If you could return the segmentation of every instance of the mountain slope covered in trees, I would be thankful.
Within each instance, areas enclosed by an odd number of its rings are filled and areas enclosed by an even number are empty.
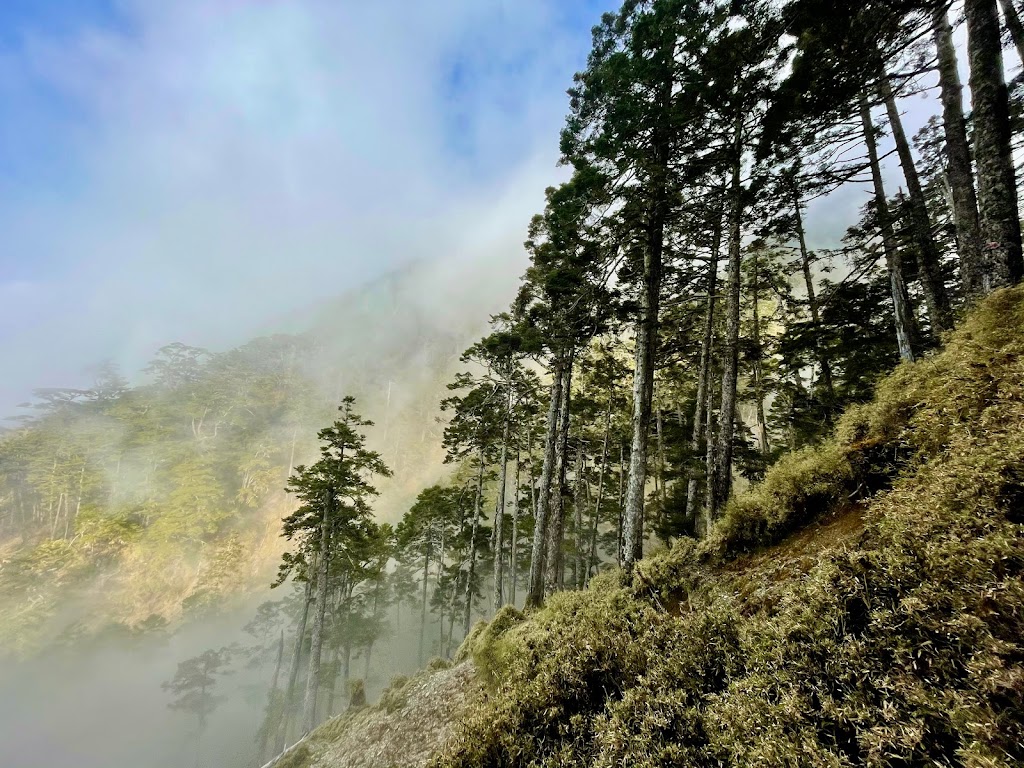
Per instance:
[[[142,633],[221,609],[223,601],[251,600],[271,583],[281,552],[280,521],[291,505],[283,490],[292,468],[315,452],[315,432],[335,411],[338,390],[358,393],[384,428],[373,439],[401,475],[383,488],[377,513],[397,519],[422,485],[441,475],[436,406],[461,350],[479,329],[478,319],[496,299],[481,291],[478,308],[453,314],[442,296],[423,293],[433,279],[417,264],[400,274],[392,275],[291,322],[303,332],[262,337],[230,351],[217,353],[175,342],[161,349],[146,370],[144,382],[133,386],[109,365],[101,367],[91,388],[38,390],[27,413],[0,433],[0,648],[25,656],[55,643],[69,646],[96,632]]]
[[[249,508],[279,495],[265,533],[283,532],[276,598],[258,607],[245,654],[264,679],[251,761],[302,762],[289,748],[344,708],[384,688],[386,675],[440,658],[471,655],[489,696],[437,758],[437,766],[556,765],[1012,765],[1021,761],[1021,418],[1022,260],[1016,158],[1022,130],[1020,77],[1010,78],[1021,25],[1016,4],[991,0],[626,0],[597,21],[587,67],[575,77],[559,149],[566,175],[525,229],[528,264],[507,311],[492,315],[487,335],[448,324],[454,313],[396,314],[393,322],[353,298],[313,336],[270,339],[222,356],[173,344],[152,364],[152,383],[129,391],[114,379],[85,393],[43,392],[42,418],[5,439],[4,518],[30,537],[2,573],[15,600],[8,624],[24,637],[51,631],[67,572],[102,568],[109,548],[123,574],[132,552],[165,587],[132,577],[123,584],[143,606],[172,597],[154,619],[211,606],[261,544],[242,537]],[[237,652],[222,647],[183,661],[165,687],[194,719],[197,751]],[[830,248],[810,247],[807,219],[850,192],[864,200]],[[468,313],[468,278],[432,279],[423,282]],[[910,137],[902,107],[919,95],[931,96],[932,120]],[[969,110],[958,60],[966,52]],[[145,630],[148,616],[137,610],[128,623]]]
[[[1012,764],[1020,759],[1019,630],[1018,410],[1020,293],[1005,290],[1024,277],[1018,202],[1019,81],[1008,81],[1003,44],[1020,31],[1017,6],[992,0],[886,2],[627,0],[595,26],[588,66],[575,77],[559,150],[571,178],[552,189],[527,230],[528,267],[509,311],[492,318],[492,332],[467,350],[444,403],[446,460],[459,466],[449,482],[423,490],[395,532],[395,575],[408,571],[410,603],[418,603],[419,661],[429,646],[450,657],[463,637],[493,695],[438,765]],[[755,564],[739,577],[727,565],[739,551],[772,545],[837,505],[829,531],[868,524],[852,554],[826,553],[799,576]],[[812,251],[807,242],[809,202],[861,185],[867,202],[848,223],[840,248]],[[300,547],[306,561],[329,560],[332,501],[325,498],[318,524]],[[932,120],[910,137],[901,108],[908,95],[934,93]],[[966,111],[953,26],[965,27],[970,110]],[[471,634],[473,615],[495,616],[493,623]],[[306,697],[321,687],[310,660]],[[300,658],[304,624],[299,624],[293,658]],[[875,384],[899,364],[870,404]],[[644,561],[660,544],[669,554]]]
[[[993,295],[950,339],[942,354],[902,367],[881,382],[871,402],[848,409],[823,445],[793,454],[770,469],[763,482],[733,499],[712,535],[699,543],[689,540],[638,562],[628,583],[610,572],[582,591],[558,593],[542,610],[526,615],[507,606],[492,622],[477,624],[455,659],[471,658],[488,696],[479,701],[471,689],[444,689],[444,712],[456,712],[451,739],[435,744],[432,766],[623,765],[649,766],[906,765],[1017,765],[1024,757],[1024,697],[1021,599],[1024,595],[1024,432],[1024,289]],[[278,765],[334,768],[332,746],[353,740],[358,707],[312,733],[306,748]],[[409,720],[427,723],[439,702],[426,700]],[[391,711],[392,691],[365,715]],[[393,746],[384,733],[371,754]],[[369,756],[367,766],[388,765]]]

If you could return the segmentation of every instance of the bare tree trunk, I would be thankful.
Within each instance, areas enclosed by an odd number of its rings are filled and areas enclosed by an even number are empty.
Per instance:
[[[518,531],[520,512],[521,454],[521,447],[517,439],[515,466],[516,468],[515,474],[514,499],[511,524],[510,560],[509,565],[510,578],[509,591],[509,604],[515,606],[517,601],[518,579]]]
[[[793,197],[796,231],[801,257],[801,265],[809,309],[815,330],[815,350],[821,372],[821,379],[826,390],[827,395],[830,401],[834,399],[834,388],[831,362],[827,353],[821,343],[818,332],[821,327],[820,309],[817,298],[811,268],[810,252],[807,246],[805,229],[803,221],[802,204],[799,187],[794,178],[793,191]]]
[[[324,712],[325,712],[324,719],[330,718],[334,711],[334,705],[336,694],[338,670],[337,669],[339,654],[337,648],[332,648],[328,654],[330,659],[325,666],[327,670],[328,675],[326,687],[327,691]]]
[[[657,206],[649,230],[647,246],[644,251],[643,287],[641,293],[640,312],[636,326],[635,367],[633,381],[632,439],[623,515],[623,536],[622,567],[627,575],[631,572],[634,562],[642,557],[645,492],[647,473],[647,453],[652,412],[653,384],[658,334],[664,228],[664,206]]]
[[[665,473],[666,465],[663,426],[663,411],[660,401],[656,413],[656,428],[658,471],[659,501],[660,505],[660,509],[663,515],[666,507],[667,499]]]
[[[865,142],[868,153],[874,187],[876,210],[890,282],[891,292],[894,305],[894,316],[897,340],[901,358],[906,361],[914,361],[913,347],[915,331],[915,324],[905,281],[903,276],[901,258],[896,246],[878,158],[874,127],[866,98],[862,97],[860,110]]]
[[[278,689],[279,679],[282,666],[284,649],[284,631],[282,630],[280,636],[276,663],[268,695],[268,703],[267,714],[264,727],[260,729],[256,755],[258,762],[262,765],[266,758],[267,745],[272,731],[276,734],[282,713],[280,708],[281,704],[279,700]]]
[[[510,429],[512,396],[510,384],[507,393],[500,457],[500,467],[494,525],[496,533],[494,537],[494,611],[497,612],[504,605],[503,586],[503,573],[504,525],[508,456],[508,446]]]
[[[570,423],[571,389],[573,362],[574,357],[570,356],[563,371],[558,439],[556,445],[554,479],[555,483],[551,495],[551,517],[548,529],[546,563],[546,589],[548,593],[561,589],[563,585],[564,556],[563,549],[566,513],[565,506],[565,496],[568,455],[568,439]]]
[[[1000,5],[1003,11],[1005,25],[1015,46],[1019,58],[1024,64],[1024,26],[1016,9],[1013,4],[1013,0],[1000,0]]]
[[[982,289],[986,291],[1020,281],[1024,269],[1021,260],[1021,236],[1011,144],[1008,92],[1004,77],[999,25],[995,0],[965,0],[964,8],[967,25],[974,132],[974,146],[978,177],[978,199],[985,258],[982,274]]]
[[[372,615],[373,623],[372,631],[376,629],[376,622],[378,618],[379,606],[379,597],[383,572],[383,568],[378,577],[374,587]],[[372,653],[375,642],[375,634],[371,632],[364,660],[364,667],[363,678],[365,682],[369,680]]]
[[[604,484],[608,463],[612,404],[611,399],[611,385],[609,385],[608,402],[605,417],[605,423],[600,466],[598,476],[597,495],[593,506],[589,548],[584,586],[588,583],[597,564],[597,538],[601,507],[604,491]]]
[[[439,655],[444,656],[445,646],[445,637],[444,626],[445,612],[443,600],[439,601],[440,609],[438,620],[439,628],[439,640],[438,651]],[[445,554],[445,535],[442,529],[441,546],[437,563],[436,582],[439,588],[442,582]],[[452,593],[454,596],[456,585],[452,584]]]
[[[550,490],[555,461],[555,449],[559,434],[559,415],[562,396],[562,370],[565,364],[559,357],[553,365],[543,463],[539,486],[530,566],[529,581],[526,602],[527,607],[539,607],[544,599],[545,558],[550,506]]]
[[[575,589],[581,589],[585,583],[586,563],[586,553],[584,533],[583,511],[585,504],[585,462],[584,447],[581,440],[578,450],[576,464],[574,472],[574,531],[575,553],[573,569]]]
[[[757,428],[759,447],[762,454],[768,454],[770,450],[768,430],[765,415],[764,402],[765,398],[764,387],[763,354],[760,331],[759,295],[760,291],[759,268],[757,249],[753,249],[752,321],[753,347],[754,357],[753,378]]]
[[[881,71],[879,81],[879,90],[884,102],[900,162],[908,188],[913,237],[917,248],[920,276],[932,329],[932,334],[937,340],[941,338],[941,331],[952,328],[952,316],[948,297],[942,277],[941,254],[932,234],[930,217],[911,149],[905,133],[890,81],[885,73]]]
[[[730,493],[732,478],[732,460],[739,363],[740,297],[742,246],[743,191],[741,181],[741,170],[743,150],[743,126],[742,115],[736,115],[731,186],[731,204],[729,241],[729,262],[727,271],[725,353],[722,357],[721,405],[719,415],[717,440],[712,471],[711,495],[708,500],[707,520],[712,523],[718,516]]]
[[[484,450],[481,445],[478,455],[479,464],[475,496],[473,518],[471,524],[470,552],[467,573],[463,622],[464,636],[468,636],[471,620],[473,596],[473,585],[475,577],[477,550],[477,536],[482,507],[483,483],[485,460]]]
[[[289,722],[291,718],[291,711],[301,665],[301,657],[305,636],[311,599],[311,584],[308,580],[305,585],[304,593],[303,610],[296,634],[288,682],[282,708],[281,720],[276,737],[274,748],[274,753],[279,754],[284,750]]]
[[[620,569],[623,565],[624,537],[623,533],[624,525],[624,502],[625,486],[624,482],[625,474],[625,440],[619,440],[620,456],[618,476],[618,508],[617,531],[617,544],[616,551],[617,565]]]
[[[946,174],[948,181],[960,263],[961,282],[967,297],[976,296],[981,292],[982,266],[981,235],[971,156],[963,108],[962,89],[952,31],[945,8],[940,6],[933,11],[933,32],[937,52],[939,80],[943,110],[943,124],[947,165]]]
[[[423,582],[421,596],[421,615],[418,654],[418,663],[421,667],[423,662],[427,609],[427,597],[430,559],[429,551],[424,555],[423,574]]]
[[[722,236],[721,218],[716,215],[713,229],[712,244],[706,279],[706,304],[698,381],[691,439],[691,449],[695,458],[705,437],[705,414],[709,400],[708,393],[710,374],[716,298],[718,262]],[[695,468],[690,473],[687,485],[686,515],[688,519],[695,519],[698,499],[699,477]]]
[[[333,523],[331,513],[333,502],[333,491],[328,491],[320,528],[320,538],[316,601],[311,640],[311,646],[304,703],[304,730],[309,733],[316,725],[316,707],[320,684],[320,671],[329,584],[328,583],[331,546],[331,527]]]

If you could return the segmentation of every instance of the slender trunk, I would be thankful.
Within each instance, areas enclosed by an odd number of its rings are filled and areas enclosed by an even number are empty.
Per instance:
[[[284,750],[289,722],[291,718],[291,711],[301,665],[301,658],[311,602],[311,584],[307,579],[304,592],[303,610],[296,634],[288,682],[282,708],[280,725],[278,729],[274,747],[274,753],[279,754]]]
[[[882,72],[879,81],[879,90],[885,105],[892,133],[908,189],[913,238],[917,248],[919,272],[932,329],[932,334],[938,341],[942,331],[952,328],[952,316],[948,296],[943,282],[940,251],[932,235],[931,223],[925,198],[910,146],[904,130],[895,97],[888,77]]]
[[[534,439],[532,429],[528,434],[528,473],[530,493],[530,500],[532,513],[535,521],[537,520],[539,505],[539,489],[535,472],[534,449]]]
[[[660,115],[653,131],[654,168],[650,181],[652,196],[646,230],[640,303],[635,335],[636,351],[633,385],[632,443],[623,514],[623,536],[622,567],[626,576],[630,575],[635,561],[642,557],[644,533],[644,510],[647,473],[647,455],[659,330],[660,301],[665,233],[669,207],[668,190],[671,155],[671,137],[661,121],[668,115]],[[671,101],[674,78],[670,73],[660,85],[659,104],[666,111]],[[660,63],[669,70],[674,52],[675,38],[661,48]]]
[[[616,558],[618,567],[622,569],[623,563],[624,539],[623,531],[624,525],[624,505],[625,483],[625,441],[620,439],[619,443],[620,451],[620,458],[618,472],[618,510],[616,528]]]
[[[418,652],[418,664],[422,667],[423,659],[426,627],[428,583],[430,559],[429,548],[424,556],[423,567],[423,580],[421,596],[421,616]]]
[[[647,456],[652,407],[654,373],[658,340],[660,300],[665,221],[666,217],[664,194],[665,178],[658,181],[662,188],[652,212],[644,255],[643,282],[640,299],[640,309],[636,325],[635,367],[633,381],[632,439],[623,515],[623,550],[621,554],[622,567],[627,575],[631,573],[634,562],[642,557]],[[667,163],[667,146],[658,149]]]
[[[328,677],[326,687],[327,693],[324,711],[326,719],[331,717],[334,711],[334,704],[336,695],[337,679],[338,651],[335,647],[329,654],[330,660],[325,666]]]
[[[563,378],[561,393],[560,414],[555,456],[554,485],[551,494],[551,509],[546,546],[546,591],[550,593],[562,588],[564,563],[563,547],[566,511],[565,507],[568,439],[570,420],[570,410],[573,357],[570,355],[562,372]]]
[[[585,582],[588,583],[597,563],[597,538],[601,507],[604,491],[604,484],[608,463],[612,405],[611,398],[611,385],[609,385],[608,402],[606,410],[600,467],[598,476],[597,493],[592,512],[592,521],[590,535],[589,551],[587,562]]]
[[[1012,0],[1000,0],[1000,5],[1002,9],[1006,28],[1009,32],[1019,58],[1024,64],[1024,26],[1016,9]]]
[[[811,261],[810,252],[807,246],[799,188],[794,180],[793,188],[794,208],[796,231],[801,257],[801,265],[809,309],[815,332],[815,350],[821,373],[821,379],[830,402],[834,400],[834,385],[830,358],[821,342],[818,331],[821,327],[820,309],[816,294],[811,268]]]
[[[763,454],[768,454],[770,450],[769,439],[765,415],[764,402],[765,397],[764,388],[763,355],[760,330],[759,293],[760,293],[758,256],[757,249],[753,249],[753,262],[752,309],[753,361],[753,377],[757,427],[759,447]]]
[[[342,673],[343,675],[343,684],[347,695],[350,687],[349,685],[351,678],[351,660],[352,650],[351,633],[347,632],[344,646],[343,667]]]
[[[961,281],[965,294],[970,297],[976,296],[981,292],[982,276],[982,257],[980,227],[971,156],[963,108],[962,89],[952,31],[945,8],[937,7],[933,12],[933,30],[938,60],[938,69],[943,111],[943,124],[947,165],[946,174],[960,260]]]
[[[436,583],[440,592],[442,580],[445,554],[445,534],[442,529],[441,545],[437,562]],[[444,628],[445,610],[443,600],[439,600],[439,640],[438,651],[439,655],[443,656],[445,648],[444,643],[445,637]],[[456,588],[456,584],[452,584],[452,589],[453,595]]]
[[[913,346],[914,342],[915,324],[907,289],[903,274],[900,254],[896,246],[879,164],[874,127],[866,98],[862,97],[860,106],[862,126],[870,164],[874,188],[876,211],[890,282],[891,293],[894,306],[894,318],[898,345],[901,358],[906,361],[914,361]]]
[[[512,513],[509,572],[510,572],[509,587],[509,604],[515,607],[517,600],[518,576],[518,530],[520,514],[521,448],[517,440],[515,471],[514,501]]]
[[[706,410],[709,402],[708,391],[709,387],[716,298],[718,262],[722,236],[721,217],[715,216],[712,244],[706,280],[706,303],[696,398],[691,439],[691,448],[695,460],[705,435],[704,426]],[[698,498],[698,473],[695,469],[690,471],[687,488],[686,515],[688,519],[695,520]]]
[[[1000,34],[995,0],[965,0],[964,8],[967,25],[975,158],[978,175],[978,200],[985,259],[982,269],[982,288],[985,292],[1020,281],[1024,268],[1021,261],[1021,235],[1011,143],[1008,92],[1004,77]]]
[[[65,523],[64,539],[67,539],[72,531],[80,513],[83,495],[85,467],[83,463],[80,473],[78,492],[73,521],[66,514]]]
[[[574,486],[574,539],[575,543],[574,574],[574,585],[575,589],[581,589],[585,583],[586,563],[586,551],[584,543],[583,509],[585,505],[585,459],[582,441],[578,449],[575,469]]]
[[[379,600],[379,596],[383,574],[382,570],[375,584],[373,600],[371,633],[364,660],[364,671],[363,678],[366,682],[369,678],[372,653],[375,642],[376,623],[378,618]]]
[[[729,260],[727,272],[725,350],[722,360],[721,404],[719,414],[717,441],[712,472],[711,495],[708,500],[707,516],[710,522],[717,518],[731,491],[733,442],[735,423],[739,359],[741,249],[743,207],[743,191],[741,181],[741,170],[743,150],[743,126],[742,115],[736,115],[731,185],[731,207],[729,237]]]
[[[291,441],[291,445],[288,468],[286,477],[290,478],[292,474],[294,465],[295,451],[297,435],[297,428],[294,429]]]
[[[323,515],[320,527],[319,565],[318,570],[316,600],[311,640],[311,647],[304,704],[304,730],[309,733],[316,725],[316,707],[320,684],[321,655],[324,637],[324,629],[329,588],[328,582],[331,539],[333,492],[329,490],[325,502]]]
[[[543,603],[544,595],[545,558],[550,506],[550,489],[555,460],[555,449],[559,433],[559,413],[561,401],[563,361],[557,358],[552,371],[552,377],[543,462],[538,492],[538,496],[534,522],[534,532],[530,565],[529,582],[526,601],[527,607],[538,607]]]
[[[477,551],[477,536],[482,504],[483,482],[485,463],[484,449],[480,447],[478,455],[478,461],[479,465],[474,504],[473,517],[470,530],[471,534],[469,556],[465,594],[465,601],[463,621],[464,637],[468,635],[470,627],[474,587]]]
[[[497,612],[504,605],[503,586],[503,579],[504,520],[506,493],[508,454],[508,446],[510,430],[512,395],[511,388],[509,384],[506,400],[505,416],[503,425],[498,489],[494,521],[494,528],[496,532],[494,538],[495,544],[493,552],[494,562],[494,611]]]
[[[262,765],[266,758],[267,745],[272,731],[276,734],[281,715],[278,687],[284,652],[284,631],[281,630],[275,667],[268,695],[267,713],[265,722],[259,733],[259,739],[256,753],[258,762]]]
[[[717,420],[713,404],[718,394],[715,372],[714,358],[711,359],[708,372],[708,382],[707,405],[705,416],[705,501],[701,509],[700,519],[696,521],[696,525],[698,536],[705,537],[710,533],[713,523],[710,500],[714,492],[714,468],[716,452],[716,431]],[[715,338],[712,332],[711,344],[713,349]]]
[[[665,474],[666,466],[663,421],[663,411],[659,403],[656,415],[656,431],[657,445],[659,500],[660,510],[663,515],[665,511],[667,499]]]

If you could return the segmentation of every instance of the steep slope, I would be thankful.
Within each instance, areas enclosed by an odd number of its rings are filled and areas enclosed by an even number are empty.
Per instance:
[[[471,299],[453,300],[456,282],[443,282],[451,266],[420,263],[351,292],[290,322],[298,334],[261,337],[232,350],[217,354],[175,343],[162,350],[150,367],[150,382],[132,388],[112,372],[91,390],[48,390],[21,426],[0,434],[0,655],[30,656],[59,639],[65,644],[110,628],[139,632],[224,609],[226,601],[247,604],[270,583],[281,555],[280,520],[294,504],[282,491],[290,468],[316,455],[315,432],[331,421],[342,396],[356,395],[362,413],[376,422],[368,437],[395,474],[381,485],[374,511],[385,521],[397,520],[421,488],[436,481],[443,472],[438,406],[463,350],[485,330],[485,317],[503,305],[504,274],[476,275],[478,286]]]
[[[411,679],[397,677],[375,705],[368,707],[354,707],[326,723],[270,764],[274,768],[332,768],[337,765],[351,768],[420,768],[451,739],[456,723],[481,704],[483,692],[475,677],[472,662],[464,661],[453,667],[437,660],[434,665]]]
[[[510,610],[468,642],[491,697],[461,725],[458,735],[431,764],[440,767],[612,765],[649,766],[1013,766],[1024,762],[1024,359],[1024,288],[995,293],[950,337],[942,353],[899,369],[880,385],[874,401],[847,412],[831,442],[781,460],[761,484],[734,501],[709,541],[678,543],[670,552],[645,560],[625,586],[614,573],[598,578],[588,591],[555,595],[544,609],[521,620]]]

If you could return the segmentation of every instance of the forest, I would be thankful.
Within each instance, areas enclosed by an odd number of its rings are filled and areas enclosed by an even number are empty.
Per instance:
[[[267,547],[262,518],[272,497],[283,539],[274,586],[285,597],[260,605],[250,627],[268,684],[253,760],[260,765],[347,706],[384,687],[374,650],[401,636],[409,670],[455,655],[479,618],[541,616],[596,583],[643,584],[643,558],[713,546],[751,552],[796,524],[763,512],[751,493],[815,499],[805,467],[835,458],[832,441],[896,369],[967,379],[997,364],[971,357],[968,371],[942,367],[957,325],[1024,279],[1016,161],[1022,132],[1024,26],[1015,0],[627,0],[597,22],[587,66],[574,77],[558,147],[566,181],[545,191],[545,207],[526,224],[526,268],[510,306],[492,315],[485,335],[436,367],[446,377],[433,423],[444,465],[387,520],[374,510],[379,488],[403,476],[362,405],[381,400],[382,380],[321,386],[311,368],[319,352],[303,337],[271,337],[220,355],[177,344],[162,349],[138,388],[105,368],[91,390],[41,390],[28,418],[0,438],[0,537],[20,547],[2,570],[6,644],[26,652],[54,625],[39,618],[69,585],[110,565],[132,569],[131,610],[120,614],[122,632],[143,632],[215,607],[244,585],[252,548]],[[445,757],[445,765],[562,765],[603,756],[613,764],[645,764],[611,735],[621,711],[560,752],[533,753],[476,723],[475,735]],[[217,705],[216,682],[241,651],[224,648],[184,661],[166,685],[174,706],[195,717],[199,735]],[[1022,754],[999,740],[1019,726],[992,725],[993,759],[955,762],[952,748],[886,762],[840,744],[807,765],[1009,765]],[[852,188],[864,203],[831,247],[811,247],[806,219]],[[728,620],[710,612],[692,635],[739,643]],[[909,136],[903,109],[910,99],[927,99],[933,116]],[[784,764],[765,757],[706,758],[686,752],[693,764]],[[509,740],[543,725],[508,708]],[[892,481],[867,473],[846,498],[859,499]],[[649,764],[671,764],[685,752],[667,751]],[[558,739],[579,725],[565,717]],[[598,621],[579,606],[579,622]]]

